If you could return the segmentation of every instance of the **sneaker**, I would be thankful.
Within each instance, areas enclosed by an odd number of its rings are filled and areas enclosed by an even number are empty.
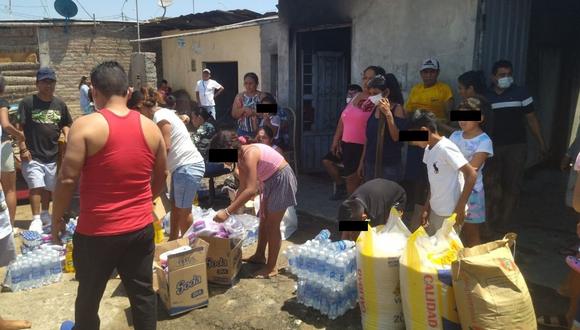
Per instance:
[[[42,220],[38,219],[34,219],[31,223],[29,229],[30,231],[34,231],[39,233],[42,234],[43,232],[43,225]]]
[[[52,219],[50,214],[48,213],[43,213],[45,212],[41,213],[41,219],[44,227],[45,226],[51,225]]]
[[[580,259],[575,256],[570,256],[566,257],[566,262],[570,268],[571,268],[577,272],[578,273],[580,273]]]
[[[67,320],[68,321],[64,321],[61,325],[60,330],[72,330],[74,327],[75,323],[73,321]]]

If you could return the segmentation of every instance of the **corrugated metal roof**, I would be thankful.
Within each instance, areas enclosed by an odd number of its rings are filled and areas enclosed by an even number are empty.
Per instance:
[[[277,15],[277,13],[271,13],[261,14],[248,10],[237,10],[227,11],[216,10],[202,13],[186,15],[162,20],[148,22],[142,25],[144,30],[150,35],[169,30],[183,30],[206,29],[219,26],[230,25],[236,23]]]

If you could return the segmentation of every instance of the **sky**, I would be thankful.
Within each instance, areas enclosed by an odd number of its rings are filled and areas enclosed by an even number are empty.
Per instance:
[[[192,13],[194,6],[196,13],[217,10],[247,9],[260,13],[276,11],[277,0],[173,0],[173,4],[167,7],[166,17],[175,17]],[[78,6],[78,14],[73,18],[82,20],[91,19],[94,13],[96,20],[136,20],[135,0],[71,0]],[[0,0],[0,20],[39,20],[45,18],[62,18],[54,9],[54,0]],[[138,0],[139,16],[140,21],[163,16],[163,8],[157,5],[159,0]]]

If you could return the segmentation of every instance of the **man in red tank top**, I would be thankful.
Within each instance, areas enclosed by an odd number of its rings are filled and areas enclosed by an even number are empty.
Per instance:
[[[80,189],[81,209],[77,227],[73,240],[74,249],[73,260],[79,284],[75,306],[75,329],[99,329],[98,307],[108,280],[114,269],[118,270],[130,301],[135,329],[156,329],[156,297],[152,287],[152,266],[154,251],[154,232],[152,224],[152,201],[163,189],[166,177],[166,150],[161,133],[154,123],[138,113],[127,108],[128,78],[122,66],[116,62],[104,62],[95,67],[90,75],[93,87],[92,94],[97,112],[77,119],[70,130],[67,149],[57,181],[53,209],[53,239],[58,244],[63,217],[80,177]]]

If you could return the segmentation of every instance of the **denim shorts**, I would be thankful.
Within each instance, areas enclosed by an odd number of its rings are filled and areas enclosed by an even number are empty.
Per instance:
[[[191,208],[196,194],[199,187],[205,171],[205,166],[203,161],[193,164],[184,165],[178,168],[172,173],[171,184],[171,198],[177,208],[182,208],[184,209]]]

